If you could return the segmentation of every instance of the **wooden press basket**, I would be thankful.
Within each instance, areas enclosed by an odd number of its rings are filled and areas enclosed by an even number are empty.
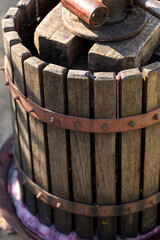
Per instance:
[[[47,63],[34,56],[36,52],[33,45],[33,34],[38,22],[60,1],[52,0],[23,0],[14,8],[9,9],[3,22],[3,29],[5,52],[6,84],[10,88],[13,124],[15,159],[19,173],[19,177],[23,195],[23,201],[32,214],[38,214],[40,221],[48,226],[54,223],[58,231],[68,234],[74,229],[80,237],[92,239],[93,235],[97,232],[99,239],[106,239],[115,240],[118,233],[122,238],[137,236],[138,232],[145,233],[153,229],[158,225],[160,220],[159,209],[160,195],[159,191],[160,171],[160,147],[159,143],[160,135],[160,63],[158,62],[143,67],[141,71],[137,68],[122,71],[117,75],[112,72],[102,72],[90,73],[86,70],[72,69],[53,64]]]

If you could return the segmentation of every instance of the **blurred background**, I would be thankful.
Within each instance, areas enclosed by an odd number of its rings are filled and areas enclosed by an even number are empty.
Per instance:
[[[2,145],[12,132],[11,119],[11,115],[9,101],[9,95],[7,87],[4,84],[5,81],[4,72],[0,71],[0,148]],[[4,57],[3,40],[2,33],[1,22],[9,8],[11,7],[15,7],[18,1],[19,0],[0,0],[0,67],[5,65],[4,64]],[[24,239],[22,238],[12,231],[12,230],[5,221],[0,212],[0,240],[20,240]]]

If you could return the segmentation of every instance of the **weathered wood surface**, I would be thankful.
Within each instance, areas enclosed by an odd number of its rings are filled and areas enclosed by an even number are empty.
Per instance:
[[[85,43],[85,40],[76,36],[68,31],[65,27],[62,22],[62,7],[60,2],[52,11],[51,11],[39,25],[35,31],[34,42],[37,50],[41,58],[42,59],[48,62],[54,63],[63,66],[67,67],[70,66],[83,51]]]
[[[32,162],[31,155],[30,142],[30,138],[28,122],[28,115],[24,109],[20,104],[16,104],[17,110],[17,121],[19,132],[19,140],[21,160],[22,168],[29,178],[33,180],[33,175]],[[24,69],[23,65],[24,61],[25,60],[30,57],[31,57],[31,53],[20,43],[15,45],[11,48],[11,54],[13,65],[13,75],[14,83],[22,93],[26,96],[26,92],[24,74]],[[35,215],[36,214],[35,197],[24,185],[24,201],[27,207],[31,213]]]
[[[133,201],[139,200],[140,178],[140,172],[141,150],[141,130],[136,130],[132,131],[125,132],[120,134],[120,138],[121,168],[121,203],[125,203]],[[142,114],[142,75],[138,69],[132,69],[130,70],[126,70],[120,73],[121,78],[120,83],[120,117],[127,117],[133,115]],[[136,237],[138,230],[138,213],[127,215],[128,216],[121,217],[121,238],[130,237]]]
[[[159,123],[152,126],[146,128],[144,134],[144,164],[143,187],[143,198],[159,191],[159,173],[160,165],[159,161],[160,151],[159,143],[160,135],[160,125]],[[144,94],[143,107],[145,113],[153,109],[160,107],[160,63],[158,62],[144,67],[142,72],[144,79]],[[143,211],[142,216],[142,228],[141,230],[143,234],[155,227],[157,223],[157,205],[147,210]]]
[[[5,32],[14,31],[15,29],[15,27],[14,22],[12,18],[8,19],[3,19],[2,22],[2,28],[3,32]]]
[[[70,188],[70,184],[71,184],[69,175],[70,169],[69,171],[70,166],[69,159],[69,152],[68,131],[61,129],[56,128],[51,125],[47,125],[47,130],[48,146],[49,154],[50,172],[51,182],[52,194],[69,200],[71,199]],[[43,71],[44,96],[45,102],[45,107],[50,110],[59,112],[60,113],[66,113],[68,107],[67,102],[66,93],[67,95],[66,87],[67,83],[67,74],[68,70],[66,68],[51,64],[49,64]],[[69,234],[72,230],[72,218],[71,214],[63,212],[55,208],[54,213],[54,223],[57,230],[66,234]]]
[[[149,17],[146,25],[140,34],[130,39],[118,42],[106,43],[95,43],[89,52],[88,57],[89,55],[88,66],[89,70],[93,72],[98,71],[114,71],[118,72],[127,69],[144,66],[152,55],[155,48],[159,45],[160,31],[160,21],[154,17]]]
[[[5,19],[11,18],[16,19],[18,14],[20,10],[21,9],[19,9],[16,7],[13,7],[9,8],[9,9],[5,15]]]
[[[14,23],[14,26],[17,32],[19,33],[20,31],[20,21],[21,23],[20,19],[22,12],[23,11],[16,7],[11,7],[8,11],[5,16],[5,19],[12,19]]]
[[[73,197],[74,201],[91,204],[93,203],[92,194],[92,186],[91,163],[91,138],[89,133],[78,132],[70,131],[70,143],[71,159],[72,173],[73,193]],[[85,76],[86,72],[84,71],[70,70],[68,74],[68,104],[69,114],[73,116],[90,117],[90,98],[89,94],[90,80]],[[76,215],[75,218],[75,229],[77,233],[80,237],[92,239],[93,235],[93,218],[89,217],[80,216]],[[80,123],[75,123],[78,129]]]
[[[23,13],[23,20],[25,20],[21,23],[22,25],[20,26],[24,26],[25,24],[29,24],[29,25],[34,23],[34,20],[36,23],[36,1],[34,0],[30,1],[32,0],[22,0],[18,2],[17,7],[21,9]]]
[[[95,134],[95,155],[96,177],[96,202],[98,205],[109,204],[116,204],[116,143],[116,133],[111,133],[107,134]],[[114,73],[95,73],[94,88],[94,108],[95,118],[116,118],[116,81]],[[107,239],[109,240],[116,239],[117,231],[117,218],[98,218],[98,235],[99,239]],[[104,125],[104,127],[108,127]]]
[[[11,19],[4,19],[2,23],[2,30],[4,43],[5,63],[5,67],[12,81],[14,82],[13,73],[13,60],[11,56],[11,47],[21,42],[21,38],[20,40],[19,36],[15,30],[13,19],[17,16],[13,14]],[[17,107],[15,101],[16,100],[13,100],[11,94],[10,97],[10,101],[12,116],[12,124],[14,140],[14,152],[15,156],[21,165],[21,163],[22,163],[20,154],[19,137],[19,132],[17,120]],[[21,186],[20,191],[21,189],[22,200],[24,196],[24,192]]]
[[[17,6],[20,10],[20,13],[18,14],[19,20],[16,24],[18,29],[19,34],[22,40],[24,45],[29,49],[34,50],[34,46],[33,41],[30,40],[34,38],[33,37],[34,31],[37,25],[37,21],[36,6],[36,1],[34,0],[22,0],[18,2]]]
[[[18,32],[13,31],[5,32],[2,29],[3,33],[4,47],[5,55],[5,63],[6,69],[9,75],[13,82],[13,71],[12,66],[11,51],[11,47],[16,44],[21,42],[21,41],[17,33]],[[18,129],[16,111],[16,105],[11,96],[10,98],[11,107],[12,115],[12,123],[13,127],[14,143],[15,155],[18,161],[21,163],[20,156],[19,142],[18,135]]]
[[[48,178],[49,176],[49,165],[48,154],[46,134],[46,129],[44,124],[35,118],[29,115],[29,120],[30,134],[31,144],[32,158],[34,174],[34,179],[36,184],[37,184],[45,190],[50,192],[50,186]],[[40,60],[35,57],[31,57],[24,61],[24,70],[25,76],[27,97],[32,101],[41,106],[44,106],[43,77],[43,70],[46,65],[43,61]],[[38,211],[40,221],[46,225],[51,225],[51,209],[48,205],[41,201],[42,200],[37,199]]]
[[[93,186],[91,159],[91,146],[93,142],[89,133],[69,132],[64,130],[56,129],[52,126],[47,126],[32,117],[27,115],[24,110],[19,107],[18,108],[13,100],[12,105],[16,155],[25,171],[39,185],[46,190],[66,199],[73,199],[75,201],[93,204]],[[14,83],[25,93],[25,79],[27,88],[27,96],[32,100],[40,105],[56,111],[72,115],[86,117],[90,117],[91,105],[91,99],[90,90],[91,80],[85,76],[85,71],[77,71],[69,70],[68,83],[66,81],[67,69],[50,64],[46,68],[46,64],[34,57],[30,57],[27,49],[22,46],[21,41],[18,35],[9,24],[12,21],[8,21],[4,21],[3,27],[7,70]],[[116,170],[114,158],[115,154],[115,134],[95,134],[96,185],[97,197],[97,203],[102,204],[111,203],[116,203],[115,194],[115,178]],[[141,130],[134,131],[121,134],[121,160],[122,164],[121,169],[121,202],[127,202],[139,199],[140,157],[140,150]],[[144,163],[141,163],[141,174],[145,173],[141,177],[142,192],[143,197],[149,196],[159,190],[159,157],[160,153],[158,142],[160,137],[159,123],[142,131],[145,146],[144,151]],[[134,70],[121,72],[120,89],[120,115],[121,117],[140,113],[142,80],[140,74]],[[95,117],[110,117],[114,118],[115,111],[114,106],[103,101],[104,97],[108,98],[114,102],[115,95],[113,93],[116,83],[113,75],[111,76],[107,73],[95,73],[96,78],[94,87],[95,107]],[[159,93],[160,62],[143,68],[144,86],[143,111],[147,112],[159,106],[160,102]],[[112,218],[98,219],[98,233],[100,239],[113,239],[116,232],[116,219]],[[94,230],[93,227],[93,218],[79,216],[75,216],[75,225],[77,234],[83,237],[92,238]],[[121,217],[121,237],[136,235],[138,219],[137,218],[138,213],[130,216]],[[71,215],[54,209],[54,221],[57,229],[66,233],[70,231],[72,224]],[[149,231],[157,224],[157,206],[147,210],[142,213],[142,233]],[[44,224],[49,225],[52,223],[52,209],[48,206],[38,200],[37,205],[40,219]],[[143,41],[137,36],[131,41],[127,40],[122,50],[128,49],[135,46],[133,41]],[[32,20],[27,17],[29,13],[34,13],[36,4],[31,6],[33,11],[23,10],[24,16],[22,24]],[[154,22],[154,32],[159,32],[158,24],[154,18],[150,18],[147,25],[149,29]],[[143,64],[143,60],[138,54],[134,61],[139,64]],[[71,184],[69,180],[72,180],[73,186],[73,196],[71,196],[69,186]],[[142,49],[148,53],[152,52],[152,47],[149,51],[144,43]],[[107,162],[99,153],[101,151],[103,156],[110,155]],[[153,35],[149,41],[156,43],[157,39]],[[101,186],[99,181],[104,181],[105,187],[100,191]],[[116,67],[112,61],[116,70],[117,65],[121,67],[121,56]],[[65,94],[65,90],[68,84],[68,100]],[[34,179],[31,170],[32,160],[33,161]],[[57,38],[58,31],[64,28],[61,25],[55,34]],[[98,60],[103,68],[103,61],[97,57]],[[25,60],[25,69],[23,77],[23,62]],[[115,53],[114,57],[119,58],[119,53]],[[108,197],[108,202],[105,201],[105,193]],[[50,101],[55,95],[56,101]],[[29,192],[28,195],[25,202],[29,201]],[[30,131],[30,141],[27,134]],[[27,131],[27,121],[29,125],[29,129]],[[80,126],[76,122],[77,130]],[[27,155],[27,162],[23,162]],[[100,169],[104,170],[104,179],[103,174]],[[113,192],[108,196],[108,189],[110,189],[109,193]],[[125,61],[130,65],[130,60]],[[107,63],[106,63],[105,71],[107,71]],[[11,57],[11,46],[13,57]],[[19,142],[20,140],[20,151],[19,153]],[[107,89],[103,86],[107,84]],[[101,45],[103,53],[105,52]],[[22,12],[22,8],[18,12]],[[15,62],[11,62],[13,58]],[[113,87],[109,86],[113,83]],[[102,95],[98,94],[102,91]],[[56,171],[59,167],[60,171]],[[51,180],[47,178],[51,176]]]
[[[5,64],[7,68],[8,73],[12,80],[12,63],[10,51],[10,48],[14,45],[21,42],[21,38],[20,40],[18,33],[15,31],[10,31],[6,32],[3,32],[4,48],[5,56],[6,56],[5,60]]]

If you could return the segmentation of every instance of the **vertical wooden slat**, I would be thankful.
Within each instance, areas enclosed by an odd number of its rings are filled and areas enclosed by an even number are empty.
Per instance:
[[[18,9],[20,8],[15,7],[11,7],[8,11],[5,16],[5,19],[13,19],[15,26],[16,31],[19,33],[20,31],[21,20],[22,10]]]
[[[11,47],[16,44],[21,42],[21,41],[17,33],[14,31],[4,32],[3,30],[4,49],[5,53],[5,63],[6,69],[9,75],[13,82],[12,62],[11,55]],[[14,142],[14,147],[15,155],[18,161],[21,163],[20,156],[19,142],[18,135],[18,129],[16,113],[16,105],[13,99],[10,97],[11,108],[12,114],[12,124],[13,128]]]
[[[27,48],[34,50],[34,45],[32,40],[33,38],[35,28],[37,24],[36,8],[36,4],[35,0],[22,0],[18,2],[17,6],[20,10],[20,12],[18,24],[15,24],[18,26],[19,34],[23,41],[23,45],[24,43]]]
[[[66,130],[62,129],[58,129],[51,125],[47,125],[47,133],[49,150],[49,154],[50,170],[51,180],[52,194],[70,200],[70,192],[69,171],[69,167],[68,144],[68,135]],[[66,68],[56,65],[50,64],[44,69],[43,74],[44,91],[45,107],[48,109],[62,113],[66,113],[66,109],[68,108],[66,100],[66,88],[67,74],[68,70]],[[66,234],[69,234],[72,230],[72,223],[71,214],[55,209],[54,212],[54,224],[57,230]]]
[[[13,7],[9,8],[9,9],[5,15],[5,19],[12,18],[14,18],[14,21],[17,17],[17,15],[18,15],[20,10],[16,7]]]
[[[28,124],[28,116],[26,112],[23,107],[19,104],[16,105],[17,109],[17,120],[19,131],[19,140],[21,157],[22,167],[24,171],[27,175],[29,178],[33,180],[33,173],[31,157],[30,140]],[[23,94],[26,95],[26,91],[24,73],[24,69],[23,65],[24,61],[25,60],[30,57],[31,57],[31,53],[20,43],[15,45],[11,48],[11,55],[13,60],[14,58],[13,65],[13,73],[14,83]],[[32,214],[35,214],[36,212],[35,202],[35,198],[33,194],[24,186],[24,201],[27,207]]]
[[[116,160],[116,133],[111,133],[107,134],[95,134],[95,152],[96,174],[96,197],[98,205],[109,204],[116,204],[116,168],[115,164]],[[116,118],[116,81],[114,73],[95,73],[96,78],[94,82],[94,103],[95,109],[94,107],[95,118]],[[116,218],[106,218],[98,218],[98,235],[99,239],[107,239],[109,240],[116,239],[117,232],[117,228],[116,224],[117,220]],[[102,127],[107,129],[107,126],[102,126]]]
[[[30,115],[29,116],[30,137],[31,139],[32,159],[33,163],[34,175],[35,183],[47,191],[49,191],[48,174],[48,164],[47,147],[46,131],[44,123],[41,122],[35,118]],[[31,57],[24,61],[24,70],[25,74],[26,86],[27,97],[32,101],[41,106],[45,105],[44,104],[43,93],[43,69],[46,65],[44,62],[35,57]],[[39,199],[37,199],[38,213],[40,221],[46,225],[51,225],[51,208],[46,204]]]
[[[74,201],[92,204],[92,185],[91,166],[90,135],[89,133],[77,132],[71,131],[70,134],[71,156],[72,173],[73,183],[73,195]],[[90,107],[89,84],[89,79],[85,75],[86,71],[70,70],[68,74],[68,91],[69,113],[71,115],[85,117],[89,117],[90,113]],[[80,237],[92,239],[93,235],[93,219],[89,217],[79,216],[75,216],[75,228],[77,233]],[[75,127],[78,129],[80,127],[79,123],[75,123]]]
[[[36,0],[37,16],[41,18],[42,19],[51,9],[57,5],[60,1],[58,0],[50,1],[52,0]]]
[[[14,31],[15,28],[13,19],[17,16],[16,15],[12,15],[12,19],[5,19],[3,20],[5,24],[2,23],[2,29],[4,42],[5,60],[5,66],[8,73],[12,81],[14,82],[13,75],[13,67],[12,63],[13,61],[11,57],[11,47],[21,42],[21,40],[19,37],[19,36],[16,31]],[[21,165],[20,147],[19,144],[18,127],[16,111],[17,111],[16,104],[15,102],[10,95],[10,103],[12,115],[12,124],[14,140],[14,150],[15,156]],[[22,199],[24,196],[22,187],[21,189],[21,193]]]
[[[11,54],[11,50],[10,50],[12,46],[16,44],[21,42],[21,39],[19,37],[17,32],[15,31],[11,31],[5,32],[3,31],[4,46],[5,56],[6,56],[5,59],[5,63],[8,73],[12,80],[12,65]],[[8,20],[10,20],[9,18]]]
[[[15,29],[15,27],[13,19],[3,19],[2,22],[2,26],[3,32],[5,32],[14,31]]]
[[[130,131],[122,133],[121,132],[120,139],[121,166],[121,202],[124,203],[137,200],[139,199],[140,179],[140,170],[141,148],[141,130],[133,130],[135,131]],[[131,70],[127,70],[120,73],[121,78],[120,83],[120,117],[127,117],[132,115],[141,114],[142,112],[142,76],[138,69],[133,69]],[[128,237],[136,237],[138,232],[138,214],[137,213],[122,217],[121,218],[121,238]],[[128,123],[131,124],[135,123]]]
[[[158,123],[145,129],[144,138],[143,140],[145,144],[144,155],[144,166],[143,189],[143,197],[146,197],[156,192],[158,192],[159,188],[159,169],[160,149],[159,145],[160,133],[160,124]],[[142,73],[144,80],[144,104],[143,108],[145,113],[156,108],[160,107],[160,63],[158,62],[144,67]],[[155,206],[143,211],[142,216],[142,228],[141,230],[143,234],[155,227],[157,223],[157,206]]]

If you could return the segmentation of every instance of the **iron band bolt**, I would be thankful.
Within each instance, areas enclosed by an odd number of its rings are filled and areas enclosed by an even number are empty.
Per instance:
[[[121,76],[119,74],[116,76],[116,80],[119,81],[121,80]]]
[[[154,205],[154,201],[152,199],[150,202],[150,205]]]
[[[13,169],[15,170],[18,170],[18,167],[16,166],[15,165]]]
[[[17,96],[14,97],[13,100],[18,100],[19,98],[18,94]]]
[[[50,122],[53,123],[55,119],[56,118],[52,116],[50,119]]]
[[[5,71],[5,66],[1,67],[0,68],[1,71]]]
[[[58,209],[61,205],[61,203],[57,203],[56,206]]]
[[[79,128],[80,127],[80,123],[76,122],[75,125],[76,128]]]
[[[103,124],[102,127],[104,130],[107,130],[107,124]]]
[[[9,156],[12,157],[13,157],[14,151],[13,153],[13,149],[12,147],[9,151]]]
[[[132,208],[130,208],[128,209],[130,213],[132,212]]]
[[[39,198],[43,195],[41,194],[43,193],[39,192],[36,197]]]
[[[40,22],[41,18],[39,17],[37,17],[37,22]]]
[[[9,86],[9,82],[5,82],[4,84],[5,86]]]
[[[93,80],[97,77],[93,75],[89,72],[88,72],[84,75],[87,77],[91,78]]]
[[[159,120],[159,118],[158,114],[155,114],[153,117],[154,120]]]
[[[85,211],[84,208],[81,208],[80,211],[82,213],[86,212]]]
[[[30,113],[35,112],[34,108],[31,108],[28,112]]]
[[[22,185],[24,185],[28,182],[27,181],[25,178],[22,183]]]
[[[130,124],[129,125],[134,128],[135,127],[135,123],[132,121],[128,123]]]

